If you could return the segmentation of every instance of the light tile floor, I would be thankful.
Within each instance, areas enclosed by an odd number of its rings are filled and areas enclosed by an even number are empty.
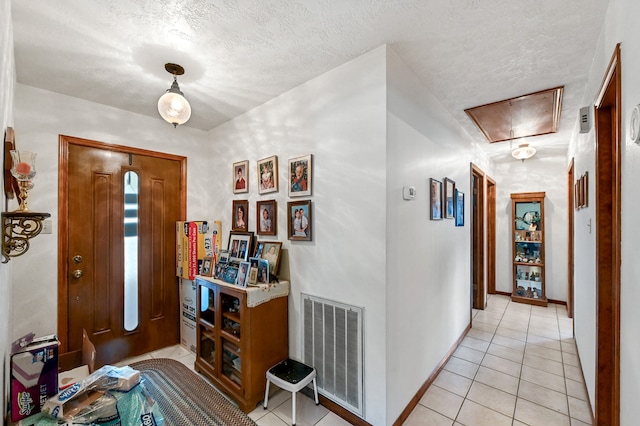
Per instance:
[[[524,426],[553,426],[557,425],[576,426],[591,425],[590,411],[572,330],[572,320],[566,316],[566,306],[551,304],[546,308],[511,302],[508,296],[490,295],[486,309],[482,311],[474,310],[472,328],[404,424],[408,426],[484,426]],[[260,426],[282,426],[291,424],[291,394],[272,385],[273,392],[269,399],[268,411],[259,406],[248,415]],[[342,426],[351,424],[321,406],[316,406],[312,399],[299,392],[297,403],[297,426]],[[125,360],[117,365],[125,365],[139,360],[153,358],[173,358],[193,369],[195,355],[182,346],[177,345]]]
[[[511,302],[508,296],[490,295],[486,310],[473,310],[472,328],[420,401],[405,423],[406,426],[439,425],[497,426],[504,425],[514,426],[529,425],[553,426],[558,425],[574,426],[591,425],[591,414],[572,330],[572,320],[566,316],[566,306],[550,304],[546,308]]]

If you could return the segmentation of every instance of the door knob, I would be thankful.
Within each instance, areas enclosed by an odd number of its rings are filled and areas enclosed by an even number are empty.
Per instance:
[[[74,263],[78,264],[82,262],[83,259],[81,255],[75,255],[73,258]]]
[[[76,279],[78,279],[82,277],[83,275],[83,271],[79,269],[77,269],[72,272],[72,277]]]

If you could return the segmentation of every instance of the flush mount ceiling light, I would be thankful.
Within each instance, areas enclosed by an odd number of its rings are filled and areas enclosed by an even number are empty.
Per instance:
[[[518,159],[523,161],[532,157],[536,153],[536,149],[533,147],[531,147],[527,144],[520,144],[519,147],[513,150],[512,155],[515,159]]]
[[[172,124],[176,127],[179,124],[183,124],[188,121],[191,115],[191,108],[189,103],[184,97],[177,83],[177,75],[184,75],[184,68],[177,64],[167,63],[165,66],[166,71],[173,75],[174,80],[170,88],[162,95],[158,101],[158,111],[164,120]]]

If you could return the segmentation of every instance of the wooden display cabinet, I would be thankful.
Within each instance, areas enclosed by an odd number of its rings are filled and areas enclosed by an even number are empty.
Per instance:
[[[247,289],[236,287],[214,279],[197,277],[196,354],[195,369],[210,379],[218,387],[238,403],[239,408],[245,412],[251,412],[264,397],[267,370],[288,357],[288,297],[277,297],[253,307],[247,307]]]
[[[545,192],[531,192],[529,193],[517,193],[511,194],[512,206],[512,249],[513,271],[513,284],[512,301],[542,306],[547,306],[545,273],[544,200]]]

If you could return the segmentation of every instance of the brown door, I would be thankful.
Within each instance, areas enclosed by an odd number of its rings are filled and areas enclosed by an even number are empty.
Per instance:
[[[61,141],[61,173],[66,172],[66,178],[61,179],[65,210],[59,217],[66,218],[66,227],[59,237],[67,244],[60,252],[60,295],[66,292],[65,316],[60,314],[60,328],[66,327],[66,333],[61,331],[62,351],[76,357],[82,346],[82,329],[86,329],[97,350],[96,366],[118,361],[126,357],[140,354],[179,342],[179,303],[177,279],[175,275],[175,222],[183,217],[184,158],[98,143],[62,136]]]
[[[484,210],[484,173],[472,163],[471,168],[472,211],[471,236],[472,240],[471,245],[472,251],[471,255],[472,259],[472,307],[475,309],[484,309],[485,305],[484,300],[485,286],[484,249],[485,251],[484,239],[485,233]]]
[[[487,268],[487,294],[496,294],[495,275],[496,277],[495,266],[496,228],[496,182],[488,176],[486,176],[487,186],[487,198],[486,202],[487,206],[486,224],[487,228],[487,260],[486,264]]]

